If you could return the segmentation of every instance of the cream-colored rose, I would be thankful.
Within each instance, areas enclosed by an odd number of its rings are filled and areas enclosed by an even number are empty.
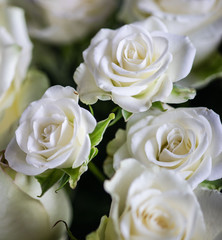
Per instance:
[[[10,142],[6,149],[5,156],[11,168],[19,172],[29,175],[36,175],[41,173],[48,169],[59,168],[76,168],[82,165],[88,158],[90,152],[91,146],[89,135],[94,129],[96,125],[96,121],[91,113],[78,105],[78,94],[72,87],[53,86],[47,90],[41,99],[31,103],[23,113],[20,119],[19,125],[15,133],[15,137]]]
[[[0,240],[13,240],[17,239],[26,240],[61,240],[66,231],[63,224],[59,224],[53,228],[54,225],[57,221],[62,220],[69,224],[71,223],[72,210],[70,201],[64,190],[61,190],[55,193],[56,187],[53,187],[40,198],[36,196],[41,195],[41,189],[40,185],[35,178],[26,176],[15,172],[1,162],[0,164],[0,200],[1,204],[0,211]]]
[[[200,0],[202,1],[194,0],[170,0],[172,1],[164,0],[157,1],[153,0],[124,0],[123,6],[120,12],[120,18],[127,22],[135,22],[133,21],[144,19],[150,16],[154,16],[158,17],[165,23],[168,28],[170,32],[189,36],[190,40],[194,45],[197,50],[195,59],[194,64],[197,64],[202,61],[217,48],[222,38],[222,0]]]
[[[12,3],[25,9],[27,15],[29,30],[31,36],[42,40],[54,43],[65,43],[80,39],[88,34],[94,30],[98,29],[105,21],[111,14],[114,10],[117,4],[117,0],[73,0],[37,0],[33,1],[27,0],[10,0]]]
[[[188,184],[178,175],[174,172],[159,168],[153,169],[148,169],[134,159],[127,159],[121,162],[121,166],[111,180],[105,182],[105,188],[107,192],[111,194],[112,198],[110,213],[103,230],[100,230],[100,238],[97,239],[105,240],[131,240],[135,239],[178,240],[205,240],[205,225],[201,209],[194,193]],[[95,239],[92,234],[92,237],[87,239]]]
[[[102,217],[99,228],[94,232],[87,236],[86,240],[129,240],[133,239],[178,240],[220,240],[222,235],[221,226],[222,217],[221,213],[222,209],[222,193],[215,190],[206,189],[199,187],[193,192],[185,181],[174,172],[163,169],[147,169],[137,161],[133,159],[126,159],[121,164],[114,177],[109,181],[105,182],[105,189],[111,194],[112,198],[110,213],[108,219],[106,216]]]
[[[1,59],[0,63],[1,77],[1,94],[11,87],[13,79],[16,78],[14,85],[18,85],[22,81],[26,75],[27,69],[31,60],[32,54],[32,44],[30,41],[27,31],[26,23],[24,17],[24,13],[22,9],[14,7],[9,7],[4,5],[0,9],[0,51]]]
[[[111,100],[122,108],[130,112],[141,112],[146,110],[151,107],[152,102],[159,101],[168,102],[168,98],[173,90],[173,84],[186,76],[191,69],[195,53],[195,50],[188,38],[181,36],[173,35],[167,32],[166,26],[156,18],[150,18],[146,20],[123,26],[115,30],[105,29],[101,29],[92,40],[90,45],[83,53],[84,62],[77,69],[74,74],[74,81],[77,83],[81,101],[91,105],[99,99],[104,100]],[[178,100],[173,99],[176,103]]]
[[[221,227],[222,217],[221,211],[222,213],[222,193],[216,190],[210,190],[205,188],[199,187],[195,190],[195,194],[197,197],[203,213],[205,222],[206,224],[206,233],[207,231],[206,239],[213,240],[221,240],[222,238],[222,231]]]
[[[208,108],[184,108],[170,109],[164,112],[157,110],[148,111],[144,113],[136,114],[128,121],[126,130],[119,130],[114,140],[109,143],[108,148],[109,155],[113,155],[114,168],[117,169],[121,160],[125,158],[132,157],[137,159],[147,167],[154,165],[168,169],[172,169],[178,173],[191,184],[194,189],[198,184],[207,179],[212,180],[218,179],[222,177],[221,159],[222,144],[222,127],[219,115]]]
[[[40,98],[48,86],[48,81],[42,74],[35,71],[32,71],[27,74],[27,69],[31,59],[32,53],[32,45],[28,36],[23,12],[21,9],[13,7],[8,7],[5,5],[0,6],[0,150],[4,150],[14,133],[16,127],[17,121],[21,114],[30,102],[38,98]]]

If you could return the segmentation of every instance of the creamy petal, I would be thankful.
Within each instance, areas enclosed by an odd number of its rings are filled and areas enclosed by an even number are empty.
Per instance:
[[[22,239],[26,240],[30,239],[30,235],[33,240],[44,239],[52,239],[50,235],[50,224],[48,215],[40,201],[35,199],[31,197],[20,189],[6,173],[0,168],[0,188],[1,194],[0,199],[1,203],[0,216],[0,225],[1,237],[4,239]],[[24,214],[25,211],[28,214]]]
[[[99,99],[109,100],[111,98],[109,93],[106,93],[96,86],[94,79],[92,75],[87,68],[85,64],[81,64],[77,69],[74,74],[74,79],[75,81],[78,85],[77,90],[80,95],[80,100],[87,104],[93,104]]]
[[[206,235],[207,233],[206,239],[214,239],[217,235],[221,233],[221,227],[222,217],[221,213],[222,209],[222,194],[219,192],[215,190],[203,189],[205,188],[198,187],[195,191],[195,193],[197,197],[201,207],[204,217],[206,224],[206,230],[207,228]]]
[[[9,144],[6,150],[5,154],[5,158],[6,158],[8,162],[10,167],[18,172],[20,172],[27,175],[37,175],[43,172],[47,169],[46,167],[38,168],[35,167],[31,165],[26,162],[26,154],[23,152],[21,150],[17,144],[17,143],[14,137]]]

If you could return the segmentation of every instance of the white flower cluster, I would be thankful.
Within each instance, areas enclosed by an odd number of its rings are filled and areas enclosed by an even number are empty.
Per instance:
[[[67,230],[71,225],[73,204],[63,188],[68,182],[71,189],[75,187],[83,172],[89,169],[96,175],[102,178],[92,160],[98,153],[97,145],[102,141],[107,127],[112,126],[121,118],[125,128],[117,128],[115,137],[107,140],[107,157],[103,163],[104,171],[108,178],[104,183],[104,189],[112,198],[109,215],[102,217],[98,229],[85,237],[89,240],[222,240],[222,202],[222,126],[219,114],[204,106],[196,107],[189,104],[185,107],[180,104],[195,98],[196,92],[193,86],[202,86],[221,75],[222,56],[217,50],[222,38],[222,0],[216,0],[170,0],[122,0],[119,12],[117,0],[53,0],[0,0],[0,210],[0,240],[29,239],[38,240],[63,239],[65,228],[60,222],[65,223]],[[100,100],[108,106],[110,102],[115,108],[108,118],[97,122],[97,112],[90,107],[91,112],[85,109],[83,104],[99,104]],[[61,73],[64,69],[68,73],[70,58],[76,64],[71,75],[71,81],[74,86],[64,86],[69,79],[61,79],[60,84],[54,84],[52,76],[65,77],[70,75]],[[88,36],[98,30],[83,53],[80,62],[78,54],[80,44],[85,45]],[[100,107],[99,113],[104,113],[108,109]],[[37,46],[35,54],[31,55],[33,47]],[[39,66],[48,76],[38,70]],[[32,44],[29,35],[35,39]],[[105,22],[110,16],[112,21]],[[113,28],[104,28],[110,24]],[[219,63],[212,62],[215,58]],[[40,55],[38,49],[43,49]]]

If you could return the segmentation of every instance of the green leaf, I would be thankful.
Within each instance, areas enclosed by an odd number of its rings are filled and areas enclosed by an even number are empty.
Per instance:
[[[92,147],[90,153],[88,162],[89,161],[90,162],[98,153],[98,149],[96,147]]]
[[[152,105],[153,108],[156,108],[160,110],[161,111],[167,111],[167,109],[165,109],[162,102],[158,101],[157,102],[153,102]]]
[[[64,173],[61,170],[57,169],[50,169],[39,175],[34,177],[37,179],[41,186],[42,192],[40,196],[37,197],[42,197],[44,193],[48,190],[57,182],[61,179]]]
[[[59,182],[59,187],[60,188],[56,189],[56,193],[57,192],[63,188],[69,181],[70,177],[68,174],[64,173],[62,177]]]
[[[87,169],[87,164],[84,163],[84,164],[79,167],[72,169],[74,168],[70,168],[60,169],[67,174],[68,174],[69,178],[69,183],[71,188],[74,189],[76,187],[77,183],[80,178],[80,177]]]
[[[103,120],[99,122],[98,123],[94,131],[90,134],[89,134],[91,142],[91,147],[97,146],[101,141],[105,132],[105,131],[107,128],[110,122],[115,118],[115,114],[114,113],[110,113],[107,119]]]
[[[206,180],[201,183],[201,186],[204,187],[208,188],[209,189],[221,191],[222,189],[222,179],[218,179],[220,180],[210,181]]]
[[[123,109],[122,110],[122,115],[126,123],[129,119],[129,118],[134,114]]]
[[[189,99],[193,99],[195,97],[196,93],[195,89],[191,88],[189,88],[177,85],[174,85],[171,94],[166,100],[167,103],[182,103],[188,101]]]

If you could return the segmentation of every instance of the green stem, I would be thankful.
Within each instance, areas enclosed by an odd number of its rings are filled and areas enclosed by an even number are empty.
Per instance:
[[[93,116],[94,116],[94,112],[92,106],[90,105],[88,105],[90,111]]]
[[[93,162],[90,162],[88,165],[89,169],[99,181],[103,183],[105,180],[106,179],[104,175],[103,174]]]

